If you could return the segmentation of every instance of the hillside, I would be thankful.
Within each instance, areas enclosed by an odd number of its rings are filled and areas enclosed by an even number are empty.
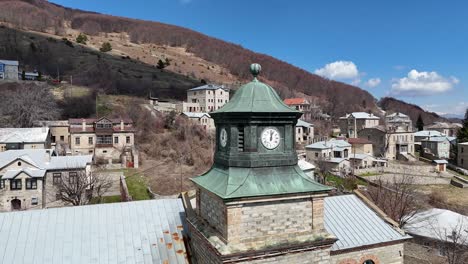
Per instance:
[[[7,25],[24,30],[30,30],[67,37],[71,40],[75,38],[78,32],[83,32],[93,37],[101,38],[96,45],[105,38],[120,36],[124,39],[128,37],[129,45],[144,45],[135,47],[146,50],[146,54],[130,58],[140,60],[154,58],[151,64],[155,64],[160,55],[150,52],[147,47],[152,45],[153,51],[159,50],[164,53],[163,48],[173,50],[178,48],[181,58],[175,58],[169,54],[163,54],[175,60],[167,70],[172,71],[187,78],[205,79],[201,72],[200,67],[217,74],[206,75],[206,81],[236,83],[250,78],[247,68],[251,62],[259,62],[263,67],[262,79],[274,86],[282,96],[305,95],[318,99],[325,111],[337,116],[350,111],[370,110],[377,111],[376,101],[371,94],[357,87],[342,83],[325,79],[267,55],[256,53],[237,45],[219,40],[185,28],[159,23],[116,17],[66,8],[41,0],[20,1],[16,0],[1,0],[0,21]],[[108,62],[95,65],[86,74],[107,74],[104,69],[114,66]],[[112,88],[117,91],[126,90],[131,86],[133,90],[137,85],[126,85],[124,81],[114,82],[123,87]],[[140,84],[144,84],[152,77],[136,74],[135,79],[141,78]],[[192,57],[196,57],[203,61],[198,63],[186,63]],[[125,48],[118,51],[126,54]],[[186,67],[180,67],[185,62]],[[15,57],[13,53],[10,58]]]
[[[446,118],[442,117],[435,113],[426,111],[420,107],[416,105],[407,103],[403,101],[390,97],[383,97],[378,103],[380,107],[388,113],[399,112],[403,113],[409,116],[415,125],[419,114],[422,118],[425,125],[430,124],[437,121],[448,121]]]

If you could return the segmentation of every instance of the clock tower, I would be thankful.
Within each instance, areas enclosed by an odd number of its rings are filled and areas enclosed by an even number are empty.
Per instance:
[[[336,239],[325,231],[323,223],[323,199],[332,188],[319,184],[304,174],[297,164],[297,154],[295,148],[295,125],[302,113],[285,105],[273,88],[257,79],[261,69],[260,64],[251,64],[250,69],[254,79],[237,90],[234,96],[226,105],[210,114],[215,121],[216,129],[216,147],[213,167],[203,175],[192,178],[197,188],[196,213],[188,217],[192,251],[195,259],[199,263],[256,263],[260,260],[273,263],[296,263],[295,258],[301,258],[301,263],[318,263],[329,258],[329,249]],[[311,259],[305,262],[304,258]]]

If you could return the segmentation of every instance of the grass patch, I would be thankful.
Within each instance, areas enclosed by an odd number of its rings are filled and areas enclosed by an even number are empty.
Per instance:
[[[346,178],[341,178],[341,177],[330,174],[329,173],[326,177],[326,181],[332,185],[337,188],[342,187],[347,190],[351,191],[357,188],[357,185],[362,185],[367,187],[368,183],[360,179]]]
[[[376,176],[381,175],[381,173],[375,172],[365,172],[367,173],[360,174],[357,176],[367,177],[372,176]]]
[[[147,190],[147,186],[145,181],[142,175],[137,172],[133,169],[127,169],[123,171],[126,178],[126,182],[128,189],[129,193],[131,196],[133,200],[147,200],[151,199],[151,198]]]
[[[121,198],[120,195],[116,195],[114,196],[103,196],[101,199],[101,204],[106,203],[116,203],[121,202]],[[97,197],[93,197],[95,198],[91,199],[90,204],[97,204],[99,203]]]

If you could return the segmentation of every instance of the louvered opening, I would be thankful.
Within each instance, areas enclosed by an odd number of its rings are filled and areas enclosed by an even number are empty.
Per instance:
[[[244,127],[238,127],[238,150],[239,152],[243,152],[244,150]]]

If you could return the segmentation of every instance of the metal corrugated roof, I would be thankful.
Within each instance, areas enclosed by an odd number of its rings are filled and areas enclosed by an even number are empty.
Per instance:
[[[54,150],[48,149],[22,149],[18,150],[9,150],[4,152],[0,152],[0,169],[7,165],[16,160],[22,160],[38,168],[46,170],[68,169],[85,168],[87,165],[92,163],[93,155],[65,156],[55,156]]]
[[[212,84],[208,84],[206,85],[205,85],[197,87],[190,89],[188,90],[190,91],[207,90],[213,90],[222,89],[226,91],[229,90],[223,86]]]
[[[8,60],[0,60],[0,64],[2,64],[14,66],[18,66],[19,64],[19,62],[18,61]]]
[[[300,119],[298,119],[296,126],[297,127],[309,127],[313,126],[312,124],[304,121]]]
[[[305,148],[308,149],[325,149],[344,148],[351,147],[351,144],[344,140],[338,140],[333,139],[326,141],[322,141],[311,144],[306,146]]]
[[[185,212],[180,198],[143,201],[71,207],[4,213],[0,213],[0,263],[14,263],[18,264],[27,263],[74,263],[78,264],[87,263],[105,264],[124,263],[187,263],[186,249],[183,241]]]
[[[346,249],[392,241],[403,240],[411,237],[407,235],[403,235],[394,228],[388,224],[362,201],[354,195],[343,195],[339,196],[325,197],[324,216],[324,221],[326,230],[336,236],[339,240],[332,246],[331,250],[339,250]]]
[[[41,178],[45,176],[46,170],[39,169],[35,169],[25,168],[24,169],[14,170],[9,170],[3,175],[1,177],[2,180],[7,179],[13,179],[21,173],[23,172],[30,176],[31,177],[37,178]]]
[[[47,137],[49,133],[49,128],[45,127],[34,128],[0,128],[0,143],[13,143],[34,142],[43,142],[47,141]]]
[[[356,119],[380,119],[380,118],[371,113],[361,112],[353,112],[353,113],[345,115],[344,117],[340,117],[340,119],[347,119],[352,116],[353,117]]]

